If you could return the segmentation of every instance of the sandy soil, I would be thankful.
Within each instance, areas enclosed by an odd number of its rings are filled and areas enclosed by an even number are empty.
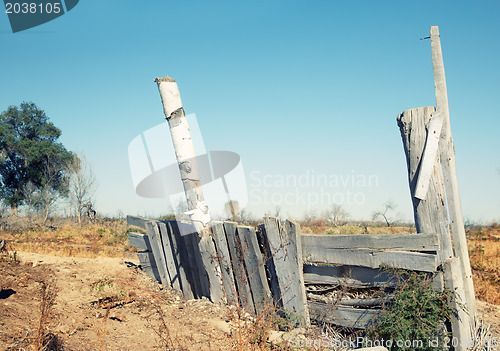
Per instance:
[[[233,323],[229,323],[230,309],[215,305],[206,300],[194,300],[186,301],[178,294],[152,280],[137,268],[138,262],[132,259],[112,258],[100,258],[92,259],[54,256],[23,252],[18,254],[22,263],[0,263],[0,350],[30,350],[29,346],[35,344],[37,335],[45,335],[45,341],[53,343],[56,350],[226,350],[235,349],[238,336]],[[492,305],[478,300],[478,315],[490,324],[493,335],[500,339],[500,306]],[[40,303],[50,299],[50,292],[57,292],[52,313],[46,313],[43,318],[42,329],[40,329]],[[49,295],[43,300],[41,293],[43,285],[48,286]]]

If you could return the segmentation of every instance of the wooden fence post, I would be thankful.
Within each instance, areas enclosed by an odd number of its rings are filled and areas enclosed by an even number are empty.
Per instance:
[[[463,220],[456,168],[454,145],[451,131],[447,92],[445,74],[440,39],[439,30],[437,26],[431,26],[431,46],[435,86],[436,104],[437,112],[443,116],[443,128],[440,141],[440,160],[442,168],[447,199],[455,252],[455,256],[459,258],[464,282],[465,298],[470,318],[472,331],[474,330],[476,310],[475,296],[472,275],[467,246],[465,229]]]
[[[198,244],[202,259],[205,272],[204,276],[208,281],[210,293],[210,299],[214,302],[218,302],[224,299],[222,285],[220,268],[218,264],[216,251],[212,236],[212,232],[207,224],[210,222],[210,215],[202,193],[199,171],[193,144],[189,127],[182,104],[178,87],[174,79],[167,76],[164,78],[156,78],[155,81],[157,83],[163,105],[164,113],[168,122],[184,189],[189,211],[188,212],[198,235]]]
[[[414,211],[414,216],[417,233],[438,233],[440,240],[440,247],[438,253],[439,264],[453,255],[443,183],[440,166],[437,160],[429,166],[431,167],[428,189],[425,200],[420,199],[415,196],[417,188],[417,180],[422,169],[421,161],[427,136],[426,126],[431,119],[431,115],[434,111],[434,107],[422,107],[404,111],[397,118],[401,134],[407,161],[409,184]]]

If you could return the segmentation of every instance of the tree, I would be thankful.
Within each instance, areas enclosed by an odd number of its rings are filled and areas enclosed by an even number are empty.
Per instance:
[[[69,164],[70,182],[69,186],[70,200],[71,205],[77,216],[78,223],[81,224],[84,210],[89,203],[93,204],[93,196],[97,187],[95,176],[91,166],[83,155],[73,155],[73,162]]]
[[[348,212],[339,204],[334,204],[330,209],[325,211],[324,214],[325,219],[327,220],[330,225],[335,226],[340,226],[346,224],[350,216]]]
[[[48,216],[47,210],[54,201],[54,195],[67,195],[67,175],[65,171],[67,165],[72,162],[73,156],[58,140],[62,132],[50,122],[44,111],[39,109],[34,103],[23,102],[19,107],[11,106],[5,111],[0,114],[0,199],[10,207],[13,214],[17,214],[18,207],[26,202],[26,187],[30,181],[38,191],[45,192],[45,203],[44,207]]]
[[[398,219],[391,216],[390,216],[388,212],[394,212],[396,206],[392,201],[388,201],[382,206],[384,206],[384,210],[377,211],[373,213],[373,220],[377,220],[381,217],[383,218],[388,228],[389,227],[390,227],[397,222],[398,222]]]

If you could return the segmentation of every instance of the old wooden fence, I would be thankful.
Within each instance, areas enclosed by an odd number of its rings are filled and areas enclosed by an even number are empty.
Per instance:
[[[265,216],[264,223],[257,227],[239,226],[233,222],[212,222],[212,231],[218,257],[214,258],[219,262],[221,269],[220,274],[228,304],[238,305],[255,314],[261,313],[264,309],[277,307],[296,317],[299,324],[308,324],[310,319],[330,322],[344,327],[364,328],[372,322],[381,311],[380,307],[387,299],[374,298],[357,299],[347,298],[331,301],[315,293],[314,286],[326,286],[330,289],[355,290],[389,287],[394,284],[390,275],[379,270],[383,266],[426,272],[433,275],[435,289],[443,289],[443,274],[436,271],[440,263],[437,253],[439,246],[438,234],[384,235],[315,235],[301,234],[299,225],[291,221],[281,223],[279,219]],[[130,233],[130,244],[144,250],[137,252],[141,265],[148,274],[162,283],[183,293],[186,298],[210,297],[207,283],[202,281],[206,275],[199,273],[203,268],[197,247],[197,234],[180,235],[179,226],[188,226],[190,224],[172,221],[155,221],[129,216],[128,223],[147,229],[147,234]]]

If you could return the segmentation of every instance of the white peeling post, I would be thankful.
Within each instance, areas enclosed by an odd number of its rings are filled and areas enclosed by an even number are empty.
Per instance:
[[[215,245],[212,238],[212,234],[208,224],[211,220],[207,204],[204,200],[203,194],[200,182],[200,175],[193,143],[188,122],[182,104],[180,94],[177,84],[174,79],[167,76],[164,78],[157,78],[154,80],[157,84],[162,101],[165,116],[169,124],[171,134],[189,211],[185,213],[189,215],[191,219],[199,237],[198,243],[205,271],[209,286],[209,294],[212,301],[217,302],[223,300],[222,282],[218,273],[220,269],[218,265]]]
[[[435,85],[436,105],[436,109],[443,119],[443,126],[439,143],[440,155],[440,160],[442,167],[449,212],[451,232],[452,232],[455,255],[460,261],[460,266],[464,283],[465,298],[469,315],[470,315],[471,327],[473,331],[474,329],[476,310],[475,296],[466,238],[456,171],[455,150],[451,131],[447,92],[445,74],[440,39],[439,30],[437,26],[431,26],[431,46]]]

